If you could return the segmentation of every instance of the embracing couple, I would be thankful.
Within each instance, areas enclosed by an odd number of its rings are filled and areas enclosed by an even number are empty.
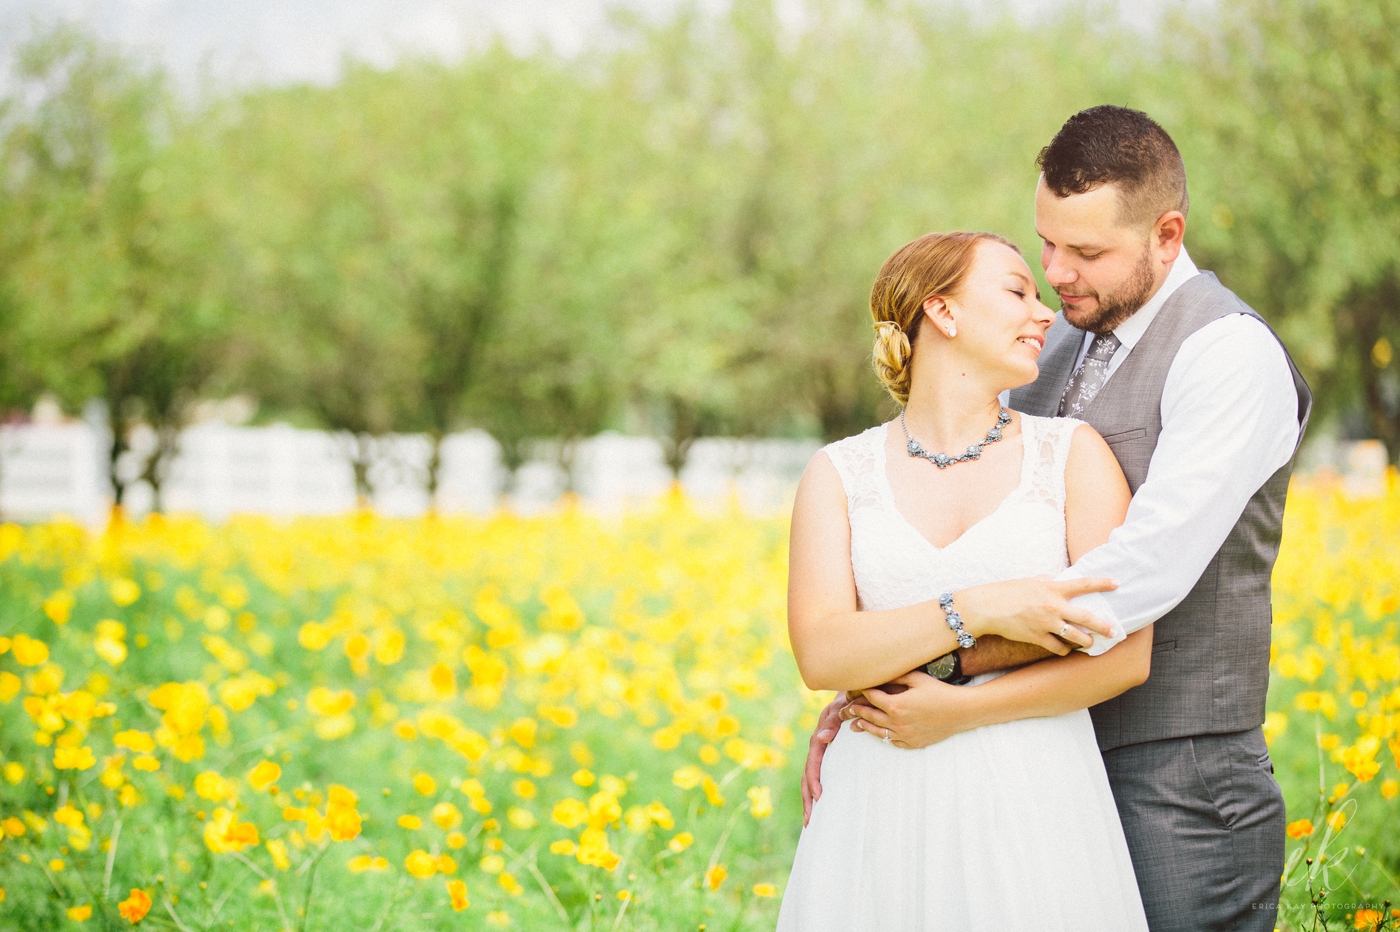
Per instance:
[[[1311,392],[1266,323],[1211,274],[1197,269],[1183,247],[1188,204],[1184,165],[1168,133],[1140,111],[1102,105],[1072,116],[1040,155],[1035,215],[1043,268],[1064,309],[1058,318],[1042,303],[1032,274],[1013,243],[986,233],[928,234],[897,250],[882,267],[871,294],[877,376],[903,409],[898,419],[823,448],[800,480],[792,526],[788,622],[793,650],[807,686],[843,692],[822,712],[802,783],[808,816],[782,906],[779,930],[1021,930],[1194,932],[1274,929],[1284,859],[1285,811],[1262,733],[1270,651],[1270,587],[1292,462],[1311,408]]]

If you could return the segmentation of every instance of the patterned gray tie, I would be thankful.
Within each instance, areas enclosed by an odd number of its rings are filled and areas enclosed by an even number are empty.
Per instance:
[[[1058,412],[1059,416],[1079,417],[1107,381],[1109,362],[1122,342],[1111,332],[1096,335],[1083,362],[1072,376],[1063,393]]]

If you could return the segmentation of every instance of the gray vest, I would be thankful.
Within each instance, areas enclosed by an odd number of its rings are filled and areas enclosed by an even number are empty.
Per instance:
[[[1145,683],[1090,709],[1101,750],[1168,738],[1245,731],[1264,722],[1271,635],[1271,574],[1278,550],[1286,495],[1293,462],[1276,471],[1248,502],[1238,521],[1185,600],[1154,624],[1151,676]],[[1083,418],[1101,434],[1118,459],[1134,494],[1144,480],[1162,428],[1161,401],[1166,376],[1184,340],[1206,324],[1233,313],[1255,313],[1207,271],[1189,280],[1168,298],[1146,333],[1084,412]],[[1060,315],[1049,331],[1037,381],[1011,393],[1010,407],[1032,415],[1054,416],[1085,336]],[[1312,394],[1290,357],[1289,364],[1298,396],[1299,440],[1311,410]]]

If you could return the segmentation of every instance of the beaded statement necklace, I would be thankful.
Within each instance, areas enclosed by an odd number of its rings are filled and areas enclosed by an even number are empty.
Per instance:
[[[995,425],[988,431],[984,440],[969,446],[963,454],[954,457],[944,453],[934,453],[924,449],[921,445],[908,431],[903,411],[901,411],[900,421],[908,442],[907,451],[909,456],[923,458],[931,462],[941,470],[953,464],[979,459],[983,446],[1002,440],[1004,427],[1011,421],[1011,416],[1005,408],[1001,408]]]

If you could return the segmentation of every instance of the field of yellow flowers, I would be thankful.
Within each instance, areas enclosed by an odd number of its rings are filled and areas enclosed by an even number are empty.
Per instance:
[[[217,527],[186,517],[115,523],[98,536],[65,522],[0,528],[0,928],[208,930],[631,929],[771,929],[802,820],[797,780],[808,730],[825,698],[801,687],[785,639],[786,518],[700,513],[675,494],[648,509],[610,520],[571,506],[543,517],[384,519],[367,514],[279,523],[245,517]],[[1400,900],[1396,753],[1400,752],[1400,483],[1393,476],[1384,497],[1352,501],[1328,484],[1295,484],[1277,580],[1274,680],[1267,728],[1292,819],[1285,928],[1369,928],[1390,920],[1387,899]]]

